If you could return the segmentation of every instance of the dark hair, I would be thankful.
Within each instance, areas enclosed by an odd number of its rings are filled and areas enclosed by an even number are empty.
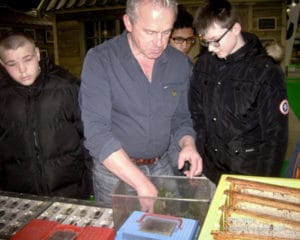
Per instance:
[[[193,30],[193,16],[185,9],[183,5],[178,5],[178,12],[176,20],[174,23],[173,28],[173,30],[184,28],[192,28]]]
[[[240,23],[240,18],[235,8],[233,8],[229,1],[225,0],[208,0],[206,4],[202,7],[199,7],[195,14],[194,21],[194,26],[198,34],[204,34],[205,31],[214,23],[218,23],[221,27],[226,28],[230,28],[233,24],[237,22]]]

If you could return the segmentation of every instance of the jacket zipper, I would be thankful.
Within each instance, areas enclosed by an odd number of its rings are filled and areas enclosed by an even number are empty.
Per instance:
[[[33,143],[34,148],[35,156],[38,172],[38,177],[36,180],[36,190],[38,194],[42,194],[44,191],[43,181],[43,177],[42,171],[43,173],[42,165],[40,161],[40,147],[38,139],[38,135],[36,129],[36,124],[35,120],[33,120],[31,116],[32,116],[34,112],[34,108],[32,94],[32,89],[29,87],[28,93],[29,91],[28,97],[29,111],[29,120],[33,125],[32,129]]]

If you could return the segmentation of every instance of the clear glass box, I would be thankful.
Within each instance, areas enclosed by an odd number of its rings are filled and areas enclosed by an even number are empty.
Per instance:
[[[213,191],[208,179],[204,177],[198,177],[191,179],[179,176],[151,176],[150,178],[157,188],[159,192],[158,196],[155,202],[154,213],[198,220],[200,225],[204,222],[213,193]],[[117,231],[130,215],[135,210],[139,211],[140,209],[139,198],[135,190],[123,181],[120,181],[114,189],[112,193],[112,204],[114,225]]]

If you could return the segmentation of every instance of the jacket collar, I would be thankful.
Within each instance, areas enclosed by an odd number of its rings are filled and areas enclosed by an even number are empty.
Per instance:
[[[233,62],[240,61],[244,59],[246,59],[250,57],[261,53],[265,53],[265,51],[261,43],[257,37],[257,36],[251,33],[243,32],[242,31],[242,35],[244,39],[245,43],[246,44],[234,53],[222,59],[217,59],[220,61]]]

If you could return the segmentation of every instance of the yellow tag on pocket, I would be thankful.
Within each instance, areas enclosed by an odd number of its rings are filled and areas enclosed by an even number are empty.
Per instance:
[[[174,89],[173,88],[172,94],[174,97],[177,96],[177,91]]]

